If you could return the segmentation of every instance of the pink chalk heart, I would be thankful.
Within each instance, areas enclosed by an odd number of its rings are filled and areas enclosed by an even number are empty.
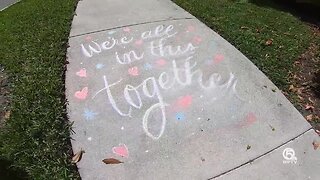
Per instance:
[[[187,27],[187,31],[190,32],[194,32],[195,31],[195,27],[191,25]]]
[[[254,113],[251,112],[247,114],[246,119],[246,124],[249,125],[255,122],[257,119]]]
[[[192,97],[191,95],[187,95],[185,96],[184,96],[178,99],[177,104],[178,106],[182,108],[186,108],[190,106],[192,102]]]
[[[89,41],[93,38],[91,36],[87,36],[86,35],[85,40]]]
[[[87,77],[86,70],[84,67],[83,69],[82,69],[77,72],[76,73],[77,76],[82,77]]]
[[[224,56],[222,54],[218,54],[214,56],[214,63],[216,64],[221,62],[222,60],[223,62]]]
[[[132,30],[128,27],[124,27],[123,30],[125,32],[130,32]]]
[[[77,91],[75,94],[75,97],[81,100],[85,100],[87,96],[88,92],[88,87],[84,87],[81,91]]]
[[[128,73],[133,76],[138,76],[139,75],[139,71],[137,66],[135,66],[133,67],[128,69]]]
[[[159,66],[163,66],[167,64],[167,61],[163,59],[160,59],[156,61],[157,65]]]
[[[140,40],[136,40],[135,42],[136,43],[134,44],[139,46],[143,44],[143,40],[141,38]]]
[[[200,44],[202,40],[202,38],[198,36],[196,36],[193,38],[193,42],[196,44]]]
[[[118,155],[124,157],[128,158],[129,156],[128,148],[127,148],[125,144],[119,144],[121,145],[112,148],[113,153]]]
[[[253,124],[257,121],[257,118],[255,114],[251,112],[250,112],[246,115],[245,119],[240,122],[237,126],[240,127],[247,127]]]
[[[181,40],[181,39],[178,35],[175,40],[178,42],[182,41]]]

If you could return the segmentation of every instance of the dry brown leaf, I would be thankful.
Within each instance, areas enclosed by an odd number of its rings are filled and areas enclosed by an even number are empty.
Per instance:
[[[305,110],[309,110],[313,111],[314,108],[315,107],[308,104],[306,105],[305,106]]]
[[[295,61],[294,64],[295,65],[297,65],[302,64],[298,61]]]
[[[298,75],[294,75],[293,78],[297,80],[301,80],[301,79]]]
[[[265,45],[269,46],[272,45],[273,41],[272,39],[268,39],[265,43]]]
[[[308,100],[313,104],[314,104],[314,102],[309,96]]]
[[[297,88],[296,88],[292,85],[289,86],[289,91],[296,92]]]
[[[297,94],[302,94],[302,90],[304,90],[304,88],[302,86],[301,88],[297,88]]]
[[[85,151],[81,149],[81,150],[74,155],[71,162],[74,163],[76,163],[80,161],[82,157],[83,153],[85,153]]]
[[[117,164],[124,163],[120,161],[120,160],[112,158],[108,158],[103,160],[102,161],[106,164]]]
[[[9,119],[10,115],[11,115],[11,111],[6,111],[4,117],[5,119]]]
[[[242,29],[249,29],[249,27],[243,26],[239,27]]]
[[[312,142],[314,143],[312,143],[314,147],[314,150],[316,150],[320,147],[320,143],[315,141]]]
[[[313,115],[311,114],[307,116],[306,115],[306,120],[309,121],[311,121],[313,119]]]

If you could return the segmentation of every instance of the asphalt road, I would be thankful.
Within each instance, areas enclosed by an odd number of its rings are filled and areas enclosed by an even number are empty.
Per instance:
[[[0,0],[0,11],[5,8],[19,1],[20,0]]]

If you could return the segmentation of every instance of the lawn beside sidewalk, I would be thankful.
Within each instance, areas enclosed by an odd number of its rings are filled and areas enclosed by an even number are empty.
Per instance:
[[[22,1],[5,10],[0,13],[0,63],[9,77],[10,101],[10,112],[5,113],[11,116],[6,121],[6,126],[0,129],[0,172],[4,173],[17,172],[26,175],[28,179],[75,179],[79,177],[75,166],[70,163],[72,154],[70,142],[70,134],[71,126],[66,117],[64,83],[65,59],[69,32],[73,15],[78,0],[22,0]],[[12,169],[20,169],[15,171]]]
[[[226,39],[244,54],[268,76],[279,88],[285,90],[288,86],[288,79],[289,74],[293,69],[293,63],[301,53],[305,51],[313,38],[311,30],[302,22],[290,14],[266,7],[260,7],[252,3],[240,0],[202,0],[201,3],[197,0],[174,0],[174,2],[195,16]]]
[[[320,32],[319,27],[315,26],[311,27],[290,13],[289,7],[283,7],[270,0],[200,0],[172,0],[177,4],[196,17],[223,37],[238,49],[246,56],[275,83],[296,107],[317,130],[320,136],[320,110],[320,98],[319,90],[315,90],[320,86],[320,82],[318,77],[320,72]],[[300,66],[295,65],[300,64]]]

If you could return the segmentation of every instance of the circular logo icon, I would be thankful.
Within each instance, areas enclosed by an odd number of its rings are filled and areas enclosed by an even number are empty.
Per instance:
[[[296,159],[295,155],[295,151],[291,148],[285,148],[283,152],[283,155],[284,159],[289,160],[295,160]]]

